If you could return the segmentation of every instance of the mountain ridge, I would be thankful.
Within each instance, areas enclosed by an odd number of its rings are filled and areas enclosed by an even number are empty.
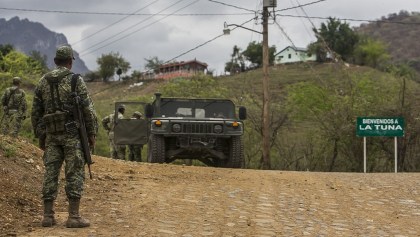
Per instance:
[[[54,68],[55,66],[53,60],[57,46],[68,44],[67,38],[64,34],[51,31],[42,24],[38,22],[32,22],[26,18],[22,19],[18,17],[14,17],[7,20],[0,17],[0,44],[11,44],[15,49],[28,55],[32,51],[37,51],[46,56],[47,58],[46,63],[49,68]],[[76,59],[73,65],[73,71],[83,74],[90,71],[82,59],[77,55],[79,55],[75,50],[74,53]]]
[[[420,73],[420,44],[418,44],[418,39],[420,36],[420,29],[418,26],[420,23],[420,12],[415,12],[401,11],[398,13],[393,13],[383,17],[377,22],[367,23],[363,24],[356,28],[356,30],[359,34],[366,35],[376,40],[379,40],[385,43],[392,58],[392,63],[407,63],[419,73]]]

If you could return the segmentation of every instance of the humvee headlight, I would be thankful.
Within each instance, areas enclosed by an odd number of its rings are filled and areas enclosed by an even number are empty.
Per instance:
[[[160,120],[156,120],[155,122],[155,126],[160,127],[162,126],[162,122]]]
[[[235,120],[232,124],[232,127],[236,128],[239,127],[239,123],[236,121]]]
[[[181,131],[181,125],[179,124],[173,124],[172,127],[172,131],[176,133],[182,132]]]
[[[217,133],[218,133],[218,134],[223,132],[223,128],[222,125],[215,125],[214,128],[214,132]]]

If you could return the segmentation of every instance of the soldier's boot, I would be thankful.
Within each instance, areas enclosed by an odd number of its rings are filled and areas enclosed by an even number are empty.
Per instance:
[[[44,213],[43,218],[41,223],[43,227],[50,227],[54,225],[56,225],[56,221],[54,217],[54,209],[53,211],[54,201],[52,200],[44,200]]]
[[[68,208],[69,215],[66,223],[66,227],[69,228],[81,228],[88,227],[90,226],[90,222],[86,219],[83,219],[80,215],[79,213],[80,199],[69,199],[69,210]]]

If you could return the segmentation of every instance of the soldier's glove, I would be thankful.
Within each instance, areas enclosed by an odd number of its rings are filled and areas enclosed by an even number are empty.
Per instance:
[[[44,152],[46,148],[46,136],[43,136],[39,138],[39,146]]]

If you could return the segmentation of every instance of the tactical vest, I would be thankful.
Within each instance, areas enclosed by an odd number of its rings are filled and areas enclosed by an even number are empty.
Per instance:
[[[50,134],[62,134],[66,132],[68,133],[75,134],[77,133],[78,126],[73,117],[73,111],[74,107],[72,102],[70,98],[71,96],[71,90],[65,91],[66,93],[60,95],[60,87],[62,87],[63,81],[65,79],[71,74],[73,75],[70,83],[75,84],[77,79],[78,75],[70,73],[65,74],[60,77],[48,77],[48,75],[44,78],[48,81],[50,98],[48,98],[50,102],[51,107],[47,108],[47,113],[43,117],[43,121],[46,127],[46,132]],[[62,100],[66,98],[65,102]],[[74,89],[72,85],[72,90]]]

